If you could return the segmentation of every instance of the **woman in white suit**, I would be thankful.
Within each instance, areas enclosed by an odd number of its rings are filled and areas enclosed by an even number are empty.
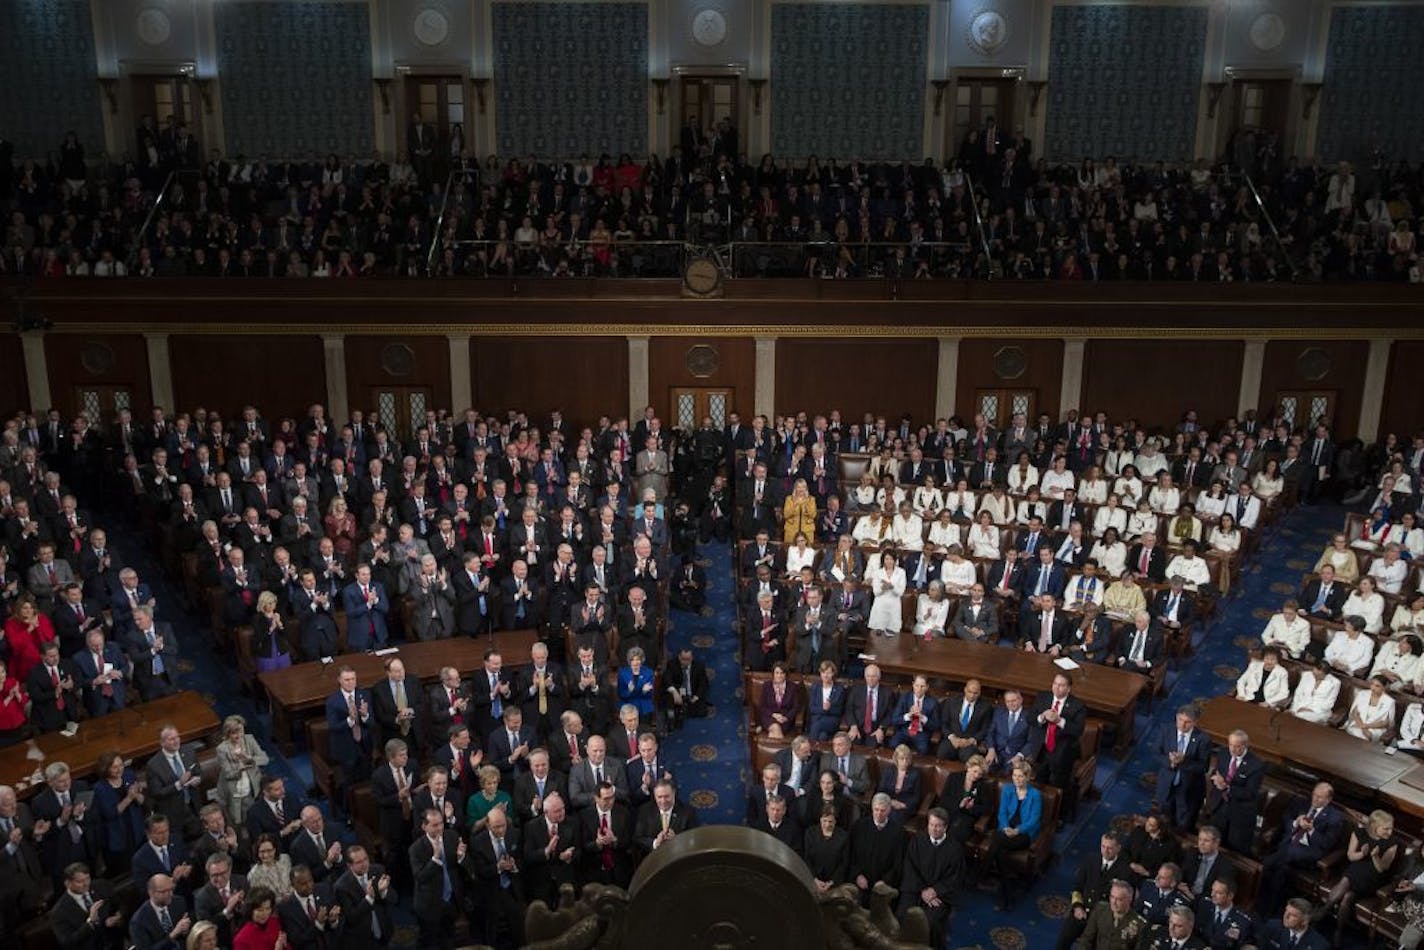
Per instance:
[[[907,581],[904,571],[899,567],[896,554],[892,551],[885,551],[874,569],[867,568],[866,580],[874,596],[867,626],[877,635],[893,636],[900,631],[902,624],[901,598],[906,588]]]
[[[927,593],[921,594],[918,599],[915,624],[912,631],[916,637],[932,638],[937,636],[944,637],[949,618],[950,601],[944,597],[944,586],[938,581],[930,581]]]
[[[1274,648],[1265,648],[1260,658],[1251,660],[1246,670],[1238,679],[1236,689],[1236,698],[1242,702],[1257,703],[1276,709],[1284,708],[1290,699],[1289,678],[1285,667],[1281,665],[1279,651]]]
[[[1292,698],[1290,713],[1298,718],[1321,725],[1327,724],[1333,713],[1340,689],[1340,680],[1313,656],[1306,659],[1307,667],[1302,673]]]
[[[231,822],[239,826],[245,825],[245,814],[260,790],[262,770],[270,760],[255,738],[245,732],[245,720],[239,714],[225,718],[223,725],[223,740],[218,746],[216,752],[219,765],[219,776],[216,789],[218,798]]]

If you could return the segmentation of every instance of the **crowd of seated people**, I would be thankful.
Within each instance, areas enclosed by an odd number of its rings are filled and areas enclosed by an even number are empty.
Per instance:
[[[55,276],[369,277],[374,276],[673,276],[680,272],[680,244],[746,244],[729,261],[736,276],[915,277],[1242,282],[1305,280],[1421,280],[1417,232],[1422,180],[1417,167],[1379,160],[1367,169],[1280,157],[1270,143],[1188,166],[1113,158],[1046,161],[1020,130],[1011,135],[992,122],[970,132],[952,160],[868,162],[853,158],[748,159],[725,122],[707,131],[691,121],[668,156],[472,157],[458,128],[443,140],[430,125],[412,124],[405,149],[390,159],[332,155],[288,160],[207,154],[172,117],[160,130],[145,116],[128,159],[92,164],[72,133],[48,160],[14,159],[0,139],[0,207],[5,213],[0,272]],[[139,234],[168,172],[179,172],[147,230]],[[1263,216],[1241,170],[1249,171],[1270,220]]]
[[[99,434],[85,417],[17,415],[2,434],[6,625],[0,722],[7,744],[177,690],[179,652],[226,647],[266,671],[335,656],[323,718],[340,780],[324,813],[285,787],[240,718],[224,722],[208,802],[202,765],[172,726],[157,727],[160,751],[140,770],[107,753],[97,764],[51,762],[33,799],[0,789],[0,822],[8,832],[6,921],[23,921],[43,905],[61,941],[92,931],[154,947],[191,936],[220,945],[265,946],[280,925],[292,945],[319,946],[323,933],[382,946],[392,936],[389,907],[409,895],[426,945],[444,944],[460,916],[493,942],[518,942],[526,902],[588,879],[626,884],[638,859],[696,821],[658,747],[661,734],[707,709],[707,671],[691,651],[666,655],[662,618],[706,604],[706,577],[694,556],[696,542],[737,536],[746,664],[776,670],[756,708],[758,731],[793,743],[753,823],[799,847],[820,884],[902,882],[902,907],[921,906],[941,934],[969,865],[999,874],[1006,904],[1020,882],[1013,855],[1040,837],[1047,792],[1069,803],[1086,711],[1063,674],[1030,705],[1008,693],[999,707],[972,685],[944,698],[921,677],[897,694],[870,664],[849,688],[836,675],[866,635],[1012,639],[1021,648],[1149,672],[1222,588],[1252,545],[1213,543],[1219,534],[1260,532],[1278,505],[1317,498],[1330,474],[1330,430],[1246,417],[1212,428],[1189,413],[1162,434],[1101,416],[991,424],[803,415],[670,433],[652,411],[574,431],[558,412],[541,428],[516,411],[502,417],[434,412],[403,442],[359,410],[339,425],[315,405],[304,418],[269,421],[248,405],[232,419],[204,410],[137,421],[124,410]],[[1243,735],[1220,754],[1187,725],[1186,751],[1164,750],[1163,814],[1240,855],[1256,853],[1245,812],[1264,772]],[[427,687],[389,657],[384,678],[368,690],[338,657],[407,641],[533,628],[537,636],[528,658],[488,653],[478,669],[447,668]],[[178,630],[90,512],[128,513],[194,600],[211,607],[218,639]],[[1384,565],[1410,544],[1377,525],[1380,496],[1400,520],[1418,512],[1419,496],[1392,490],[1372,499],[1345,547],[1360,572],[1391,583],[1397,570],[1359,565],[1374,544]],[[972,769],[960,796],[917,787],[916,752]],[[1370,484],[1418,485],[1419,444],[1379,458]],[[373,856],[346,826],[367,798],[374,802]],[[1320,895],[1344,922],[1365,885]],[[1112,902],[1113,876],[1073,918],[1093,930],[1094,901]],[[872,789],[865,761],[877,747],[894,756]],[[1375,706],[1359,704],[1352,725],[1377,731]],[[1424,605],[1411,601],[1390,616],[1403,629]],[[1122,878],[1135,885],[1159,877],[1160,864]],[[997,821],[969,835],[995,798]],[[1210,881],[1186,895],[1216,901]],[[1176,881],[1201,885],[1189,861]],[[815,769],[804,733],[822,746]],[[818,678],[808,692],[787,671]]]

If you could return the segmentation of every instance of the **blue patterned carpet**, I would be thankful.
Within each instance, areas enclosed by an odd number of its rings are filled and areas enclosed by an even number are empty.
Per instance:
[[[1137,743],[1123,761],[1100,755],[1097,786],[1102,796],[1082,804],[1076,822],[1060,831],[1057,843],[1059,857],[1016,910],[1006,915],[993,911],[993,892],[967,887],[953,920],[947,947],[1010,950],[1051,946],[1067,908],[1073,872],[1081,856],[1095,849],[1099,834],[1149,806],[1156,766],[1149,745],[1178,704],[1221,694],[1237,676],[1246,643],[1255,638],[1281,600],[1295,592],[1301,576],[1343,520],[1343,508],[1319,507],[1297,510],[1283,518],[1220,609],[1214,623],[1197,632],[1196,653],[1187,666],[1169,673],[1167,696],[1138,711]],[[683,792],[698,810],[704,823],[741,823],[749,773],[737,638],[734,627],[734,586],[727,545],[713,544],[700,549],[709,584],[708,607],[701,616],[675,611],[669,619],[668,650],[690,644],[708,666],[715,715],[691,722],[668,739],[666,747]],[[120,543],[124,553],[152,584],[164,614],[182,635],[182,668],[186,681],[208,698],[220,714],[240,713],[257,725],[251,731],[266,736],[271,724],[214,652],[206,622],[184,604],[182,595],[134,543]],[[274,770],[289,776],[300,790],[310,785],[310,765],[305,753],[284,757],[266,741]],[[397,946],[414,946],[414,929],[408,914],[401,914]]]

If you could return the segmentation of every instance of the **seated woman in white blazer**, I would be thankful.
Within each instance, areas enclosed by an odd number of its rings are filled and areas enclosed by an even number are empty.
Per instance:
[[[1252,659],[1237,681],[1235,694],[1237,699],[1244,702],[1255,703],[1277,709],[1284,708],[1291,698],[1288,673],[1281,663],[1280,651],[1274,647],[1267,647],[1262,652],[1260,658]]]

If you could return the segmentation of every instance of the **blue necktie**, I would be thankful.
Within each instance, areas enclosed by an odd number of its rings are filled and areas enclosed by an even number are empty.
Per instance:
[[[156,676],[164,675],[165,669],[161,654],[152,654],[152,673]],[[151,628],[146,634],[149,647],[152,648],[155,642],[155,635]]]
[[[961,717],[961,730],[967,730],[972,710],[972,706],[967,703],[963,705]]]

